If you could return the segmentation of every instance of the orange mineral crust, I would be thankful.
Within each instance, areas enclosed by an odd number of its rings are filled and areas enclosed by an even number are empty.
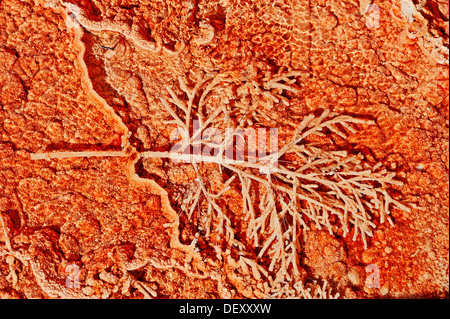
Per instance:
[[[0,0],[0,298],[258,298],[449,298],[449,3],[444,1],[200,0]]]

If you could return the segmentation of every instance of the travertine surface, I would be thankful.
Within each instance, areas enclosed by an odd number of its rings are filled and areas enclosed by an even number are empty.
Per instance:
[[[217,0],[213,1],[181,0],[158,1],[150,0],[1,0],[0,11],[0,298],[265,298],[269,297],[412,298],[448,297],[449,287],[449,73],[448,68],[449,6],[447,1],[423,1]],[[326,117],[326,110],[339,121],[336,126],[324,125],[323,135],[305,136],[301,151],[281,158],[296,163],[310,175],[325,170],[329,180],[315,180],[302,188],[312,199],[290,200],[286,179],[295,187],[294,177],[256,186],[263,176],[250,167],[238,171],[212,163],[181,163],[157,155],[169,152],[174,143],[170,136],[174,128],[195,118],[218,116],[212,125],[224,130],[228,122],[248,128],[277,127],[281,150],[298,133],[296,127],[308,119]],[[333,168],[341,173],[370,171],[370,181],[351,184],[366,191],[353,210],[363,211],[360,224],[351,223],[346,237],[346,219],[322,207],[345,208],[355,193],[340,195],[339,190],[349,191],[329,167],[337,157],[345,159]],[[298,230],[291,203],[303,208]],[[258,219],[273,202],[275,207],[266,220]],[[376,267],[380,285],[370,285]],[[368,187],[380,192],[369,201]],[[376,206],[387,201],[388,211]],[[315,211],[310,203],[317,203],[322,211]]]

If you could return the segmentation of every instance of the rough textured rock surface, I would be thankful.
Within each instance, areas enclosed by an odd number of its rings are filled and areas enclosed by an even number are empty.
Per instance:
[[[254,0],[166,0],[0,0],[0,298],[233,298],[302,297],[391,298],[449,298],[449,74],[448,67],[449,27],[449,4],[445,1],[392,0],[388,1]],[[187,88],[192,88],[204,78],[215,83],[203,98],[192,96],[194,105],[204,104],[206,115],[212,115],[223,103],[231,119],[250,127],[278,127],[281,147],[286,144],[303,118],[327,110],[374,122],[373,126],[360,124],[344,139],[333,129],[308,142],[326,146],[326,151],[341,151],[362,156],[364,163],[380,165],[403,183],[388,188],[390,196],[410,209],[390,209],[392,224],[380,222],[381,216],[374,213],[374,227],[365,244],[360,237],[344,236],[332,217],[329,230],[312,221],[292,239],[298,244],[293,263],[283,272],[269,248],[264,255],[245,235],[251,224],[244,223],[242,187],[223,179],[231,170],[220,171],[212,164],[192,165],[141,154],[170,151],[174,117],[165,106],[190,99]],[[199,205],[186,213],[187,198],[195,197],[194,183],[206,175],[210,192],[223,190],[223,221],[205,222],[213,212]],[[271,75],[293,72],[282,86],[269,86]],[[39,157],[35,154],[73,154],[84,151],[86,156]]]

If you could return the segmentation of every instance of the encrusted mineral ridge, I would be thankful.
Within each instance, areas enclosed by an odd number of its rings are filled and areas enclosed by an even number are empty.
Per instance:
[[[445,1],[216,0],[212,1],[180,0],[0,0],[0,298],[252,298],[448,298],[449,290],[449,62],[449,4]]]

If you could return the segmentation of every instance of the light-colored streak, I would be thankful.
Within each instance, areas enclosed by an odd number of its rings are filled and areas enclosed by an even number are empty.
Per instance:
[[[30,155],[32,160],[40,160],[47,159],[45,160],[54,159],[68,158],[87,157],[125,157],[129,155],[125,152],[121,151],[85,151],[81,152],[65,152],[43,153],[34,153]]]

